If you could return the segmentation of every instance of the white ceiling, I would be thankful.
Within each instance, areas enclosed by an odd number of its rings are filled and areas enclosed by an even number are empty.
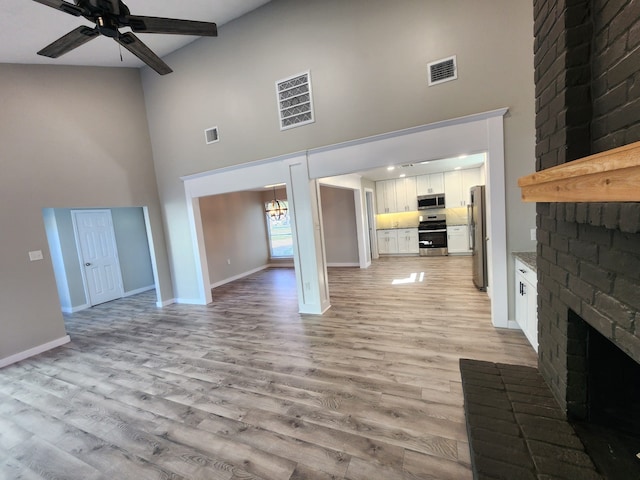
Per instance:
[[[0,0],[0,63],[41,64],[140,67],[144,64],[125,49],[120,49],[118,44],[112,39],[101,36],[57,59],[51,59],[37,55],[36,52],[82,24],[94,26],[84,18],[70,15],[30,0]],[[270,0],[125,0],[125,4],[129,7],[132,15],[153,16],[215,22],[218,27],[268,2]],[[199,37],[175,35],[151,34],[137,34],[160,58],[194,41]],[[119,60],[121,50],[124,61]],[[120,29],[124,33],[130,29]]]
[[[482,165],[485,161],[486,157],[484,153],[479,154],[463,155],[458,157],[435,160],[422,163],[391,165],[362,172],[357,172],[364,178],[375,181],[400,178],[402,176],[408,177],[454,170],[459,168],[463,169],[476,167]],[[393,170],[388,168],[394,166]]]

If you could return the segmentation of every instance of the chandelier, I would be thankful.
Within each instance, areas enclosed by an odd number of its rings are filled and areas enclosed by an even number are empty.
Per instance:
[[[268,202],[265,209],[266,212],[272,220],[278,220],[283,219],[287,215],[288,209],[285,203],[281,201],[276,198],[276,191],[274,186],[273,191],[274,196],[273,200]]]

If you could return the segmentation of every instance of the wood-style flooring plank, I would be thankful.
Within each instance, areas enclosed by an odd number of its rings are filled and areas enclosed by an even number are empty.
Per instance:
[[[268,269],[213,290],[214,303],[206,306],[178,305],[156,308],[153,291],[94,307],[64,318],[72,342],[62,347],[0,370],[0,479],[96,478],[243,480],[407,479],[471,479],[459,368],[460,357],[536,366],[536,355],[521,332],[495,329],[491,326],[489,297],[472,286],[470,257],[402,257],[376,260],[369,269],[329,268],[331,309],[323,316],[299,315],[294,270],[283,268]],[[393,285],[393,280],[409,278],[412,273],[423,274],[424,281]]]

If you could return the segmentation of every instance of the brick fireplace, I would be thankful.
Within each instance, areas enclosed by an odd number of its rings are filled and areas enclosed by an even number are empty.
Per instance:
[[[627,380],[638,391],[640,380],[640,214],[640,203],[537,203],[537,240],[539,344],[539,369],[560,405],[570,419],[586,419],[591,408],[590,401],[599,396],[634,396],[611,384],[590,392],[587,385],[594,382],[588,366],[608,361],[608,348],[601,350],[591,344],[589,339],[602,337],[631,362]],[[536,172],[640,140],[640,0],[534,0],[536,107]],[[622,369],[612,362],[610,369]]]

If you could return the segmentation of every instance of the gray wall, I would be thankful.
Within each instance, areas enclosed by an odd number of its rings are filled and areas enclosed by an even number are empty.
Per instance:
[[[222,27],[218,39],[201,39],[165,58],[175,71],[165,78],[145,69],[142,75],[159,187],[171,246],[170,256],[178,297],[198,298],[197,279],[181,175],[196,173],[423,124],[509,106],[505,123],[508,241],[509,250],[534,250],[528,231],[535,226],[535,207],[521,203],[516,178],[530,172],[534,163],[533,10],[531,1],[495,0],[469,1],[387,0],[276,0]],[[310,125],[281,132],[278,125],[274,81],[310,69],[317,121]],[[427,62],[457,54],[459,80],[434,87],[427,86]],[[215,124],[220,128],[220,142],[205,146],[203,130]]]
[[[143,211],[141,207],[110,208],[116,241],[116,245],[122,276],[124,294],[155,285],[154,284],[153,274]],[[64,267],[64,279],[57,277],[57,282],[66,282],[66,287],[59,284],[58,288],[66,288],[70,299],[69,307],[74,308],[87,305],[89,301],[85,295],[78,249],[75,236],[72,218],[72,209],[52,209],[56,224],[55,232],[50,232],[47,227],[47,235],[57,235]]]
[[[335,264],[346,264],[359,265],[359,257],[357,239],[354,190],[324,186],[320,186],[323,228],[326,254],[326,259],[328,266]]]
[[[205,244],[210,279],[211,285],[264,266],[269,263],[269,252],[263,200],[263,192],[256,192],[248,191],[200,198],[200,206]],[[227,260],[231,261],[230,265]]]
[[[1,311],[0,360],[64,337],[65,331],[43,220],[43,207],[62,208],[73,206],[83,208],[147,205],[149,209],[163,298],[173,298],[146,116],[139,72],[133,69],[113,68],[94,68],[4,64],[0,66],[0,157],[2,164],[0,179],[0,246],[0,299]],[[32,250],[43,250],[44,260],[30,263],[28,253]]]

